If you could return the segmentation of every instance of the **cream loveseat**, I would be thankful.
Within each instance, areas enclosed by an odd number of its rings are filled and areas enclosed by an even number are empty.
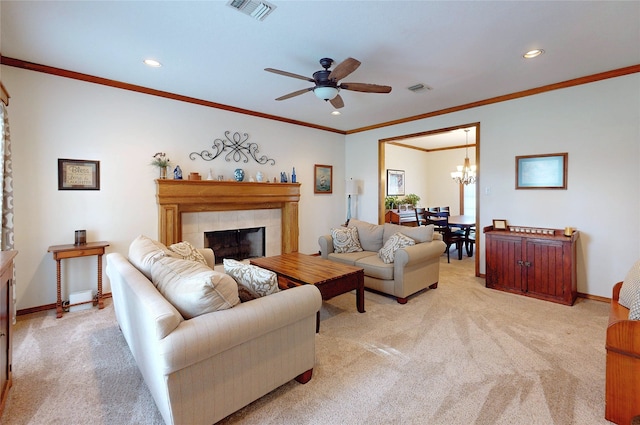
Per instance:
[[[320,309],[322,301],[319,290],[311,285],[302,286],[241,303],[234,296],[222,295],[234,306],[203,314],[186,320],[179,312],[159,291],[145,274],[119,253],[107,254],[107,274],[110,280],[116,317],[127,343],[162,416],[167,424],[213,424],[294,378],[303,383],[310,380],[315,361],[316,312]],[[212,250],[207,250],[207,264],[214,265]]]
[[[440,258],[446,247],[439,233],[434,233],[434,225],[415,227],[402,226],[388,223],[377,225],[353,219],[351,219],[347,227],[355,230],[361,249],[355,248],[346,249],[354,252],[337,253],[335,249],[336,237],[344,228],[331,229],[333,234],[322,235],[319,239],[320,251],[322,258],[364,268],[364,284],[366,288],[381,292],[396,297],[398,303],[405,304],[409,296],[428,287],[433,289],[437,288],[439,277]],[[383,247],[391,257],[392,262],[386,263],[378,254]],[[395,239],[410,240],[416,245],[408,246],[401,243],[391,247]],[[389,254],[393,247],[396,252]],[[400,237],[394,235],[401,233]]]

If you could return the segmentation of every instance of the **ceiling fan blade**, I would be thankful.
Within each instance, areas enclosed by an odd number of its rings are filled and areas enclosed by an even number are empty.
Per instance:
[[[337,95],[336,97],[330,100],[330,102],[334,108],[339,109],[345,106],[343,100],[340,95]]]
[[[371,84],[363,83],[343,83],[339,85],[339,88],[347,90],[363,92],[372,93],[390,93],[393,87],[382,85]]]
[[[266,71],[274,73],[281,75],[299,79],[314,83],[316,82],[312,78],[280,70],[271,68],[265,68],[265,72]]]
[[[288,99],[305,93],[314,89],[314,87],[310,87],[310,88],[303,89],[287,94],[275,99],[276,100],[278,101]]]
[[[330,74],[328,78],[331,80],[338,81],[347,76],[356,70],[360,66],[361,62],[353,58],[347,58],[335,67]]]

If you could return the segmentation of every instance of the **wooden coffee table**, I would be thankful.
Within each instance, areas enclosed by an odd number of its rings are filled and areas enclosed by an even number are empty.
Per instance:
[[[364,273],[362,268],[347,265],[323,259],[317,256],[313,256],[297,253],[289,253],[271,257],[254,258],[250,260],[250,264],[275,272],[278,276],[279,287],[285,289],[305,284],[313,284],[320,290],[323,301],[353,290],[356,290],[356,306],[358,312],[364,313]]]

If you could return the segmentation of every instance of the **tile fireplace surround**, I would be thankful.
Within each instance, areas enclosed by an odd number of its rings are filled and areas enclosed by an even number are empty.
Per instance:
[[[203,247],[203,231],[232,229],[245,227],[266,226],[266,239],[273,239],[275,232],[280,232],[280,253],[298,252],[298,204],[300,196],[300,183],[281,183],[218,181],[202,180],[198,181],[182,180],[157,179],[157,202],[159,211],[158,230],[158,239],[167,246],[186,239],[197,247]],[[277,251],[277,246],[267,243],[267,255]],[[280,219],[279,227],[274,221]],[[220,212],[220,214],[211,214],[211,212]]]

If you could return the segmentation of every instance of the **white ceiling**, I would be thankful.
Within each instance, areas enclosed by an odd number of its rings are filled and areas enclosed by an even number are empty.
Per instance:
[[[227,6],[227,1],[1,1],[0,51],[3,56],[97,76],[344,131],[352,130],[619,68],[640,64],[640,1],[545,1],[539,2],[517,1],[270,1],[278,7],[261,23]],[[369,94],[342,90],[345,105],[340,116],[331,116],[332,106],[308,93],[281,102],[273,99],[291,92],[309,87],[311,83],[266,72],[264,68],[270,67],[307,76],[322,68],[318,61],[327,56],[338,62],[353,56],[363,64],[343,81],[391,85],[391,94]],[[522,59],[523,52],[541,47],[546,53],[533,60]],[[143,58],[157,58],[164,66],[156,70],[142,64]],[[406,89],[419,82],[434,88],[417,94]]]

